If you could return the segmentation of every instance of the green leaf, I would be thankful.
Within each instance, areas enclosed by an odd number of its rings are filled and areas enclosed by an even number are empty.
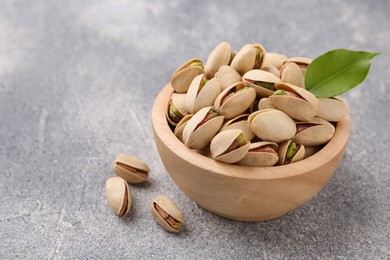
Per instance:
[[[317,97],[331,97],[339,95],[348,91],[364,81],[367,75],[373,58],[382,53],[378,52],[373,53],[361,51],[355,51],[344,49],[335,49],[319,56],[311,62],[306,72],[305,79],[305,88]]]

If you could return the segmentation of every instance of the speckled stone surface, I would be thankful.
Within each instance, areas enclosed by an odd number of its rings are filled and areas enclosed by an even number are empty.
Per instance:
[[[390,52],[390,1],[178,1],[104,0],[74,1],[17,1],[5,0],[0,2],[0,259],[390,259],[390,151],[390,60],[388,54],[375,58],[365,83],[343,96],[350,103],[352,127],[350,141],[343,159],[335,175],[321,192],[305,205],[275,220],[256,223],[242,223],[221,218],[200,208],[183,194],[168,176],[155,149],[151,124],[151,110],[154,98],[170,77],[171,73],[186,60],[194,56],[206,59],[210,51],[221,41],[229,41],[236,50],[246,43],[261,42],[267,50],[293,56],[315,57],[333,48]],[[113,175],[112,163],[118,153],[129,153],[144,159],[152,170],[149,182],[133,186],[134,203],[131,215],[122,219],[113,215],[104,196],[104,181]],[[154,221],[149,211],[150,202],[161,193],[171,196],[182,209],[187,219],[184,230],[178,235],[167,233]]]

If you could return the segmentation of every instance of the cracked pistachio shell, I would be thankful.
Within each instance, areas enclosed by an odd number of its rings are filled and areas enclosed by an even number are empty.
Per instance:
[[[186,62],[172,74],[171,79],[171,84],[175,91],[175,92],[180,93],[186,93],[193,79],[198,75],[203,74],[204,71],[203,66],[191,66],[191,64],[195,64],[198,63],[202,64],[201,60],[197,58],[192,58],[194,59],[191,59]]]
[[[194,115],[190,114],[182,118],[176,126],[174,132],[175,136],[181,141],[183,142],[183,131],[190,118]]]
[[[297,86],[301,88],[304,88],[304,76],[301,70],[298,65],[292,62],[288,62],[283,65],[283,66],[280,71],[280,77],[282,82],[289,83],[293,85]]]
[[[212,158],[218,161],[226,163],[234,163],[240,161],[245,155],[248,151],[250,146],[250,142],[246,140],[246,144],[232,150],[226,153],[228,149],[239,136],[242,135],[242,131],[238,129],[231,129],[229,130],[223,131],[217,134],[212,140],[210,145],[210,149],[212,156]]]
[[[116,175],[122,178],[126,181],[132,183],[139,183],[145,181],[148,177],[149,172],[149,168],[146,163],[139,159],[135,157],[128,155],[122,154],[118,156],[117,157],[114,163],[113,169]]]
[[[218,44],[210,54],[204,69],[205,71],[206,78],[209,79],[213,78],[215,74],[219,69],[221,66],[229,64],[232,58],[232,49],[230,43],[226,42],[221,42],[223,43]]]
[[[275,108],[272,104],[271,100],[267,97],[264,97],[259,100],[258,108],[259,110],[268,109],[275,109]]]
[[[262,141],[261,142],[251,143],[248,153],[244,156],[244,158],[239,161],[238,164],[246,166],[259,167],[267,167],[275,165],[278,161],[279,160],[277,152],[278,148],[278,144],[274,142]]]
[[[155,198],[151,206],[151,212],[156,222],[160,224],[167,231],[176,233],[180,231],[183,226],[185,222],[183,213],[181,211],[173,201],[168,197],[164,195],[160,195],[156,198]]]
[[[313,94],[306,90],[288,83],[275,83],[276,90],[285,90],[296,95],[275,95],[275,94],[269,97],[273,105],[278,109],[282,111],[294,119],[302,121],[309,121],[314,118],[317,112],[318,108],[318,100]]]
[[[257,96],[262,97],[267,97],[273,94],[274,92],[274,87],[275,83],[280,82],[281,82],[280,78],[279,78],[272,74],[272,73],[261,70],[251,70],[244,74],[242,79],[243,79],[244,84],[249,87],[254,88],[256,91]],[[256,84],[255,85],[256,82],[260,82]],[[271,87],[271,89],[268,88]]]
[[[248,44],[243,46],[237,54],[236,54],[231,63],[231,67],[232,67],[241,75],[245,74],[248,71],[254,69],[259,69],[262,64],[263,60],[266,55],[266,52],[263,46],[259,44]],[[259,56],[256,54],[260,54]]]
[[[243,114],[236,117],[225,122],[222,127],[220,131],[223,131],[231,129],[237,129],[241,130],[245,139],[249,141],[253,139],[255,136],[255,135],[251,129],[247,119],[248,119],[249,114]]]
[[[246,87],[243,82],[239,82],[234,84],[227,88],[219,94],[214,103],[214,108],[222,115],[227,119],[233,118],[245,112],[251,105],[255,101],[256,97],[256,93],[254,89]]]
[[[279,154],[279,160],[278,164],[281,165],[290,164],[299,161],[303,159],[305,154],[305,147],[302,145],[301,144],[298,150],[295,154],[291,160],[291,162],[287,162],[286,159],[288,149],[289,145],[293,142],[291,140],[287,140],[280,144],[279,147],[278,156]]]
[[[168,121],[172,126],[176,126],[179,121],[185,116],[188,114],[186,104],[186,94],[182,93],[173,93],[170,101],[168,104],[166,112],[166,117]],[[173,117],[171,113],[172,107],[173,104],[175,111],[176,111],[181,115],[175,115],[175,117]]]
[[[120,177],[112,177],[106,181],[105,187],[105,191],[106,197],[110,206],[114,213],[120,216],[124,216],[128,214],[131,208],[132,204],[132,199],[131,190],[126,181]]]
[[[215,77],[205,83],[206,79],[203,74],[201,74],[194,78],[190,86],[186,95],[186,105],[188,113],[195,113],[204,107],[212,106],[216,98],[220,94],[221,90],[219,82]]]
[[[337,97],[327,98],[317,98],[318,100],[318,110],[316,116],[317,117],[322,118],[328,121],[332,122],[336,122],[342,119],[347,115],[349,114],[349,108],[348,104],[343,98],[336,96]]]
[[[261,67],[262,70],[264,66],[265,67],[270,66],[276,67],[279,71],[283,65],[283,63],[287,61],[288,59],[288,57],[282,54],[276,53],[272,53],[268,52],[264,58],[263,63]]]
[[[270,65],[268,66],[263,67],[259,70],[261,70],[271,73],[277,77],[280,78],[280,70],[274,66]]]
[[[215,75],[215,78],[217,78],[220,84],[222,90],[223,90],[235,83],[240,82],[242,79],[241,75],[234,69],[230,66],[226,65],[224,65],[220,67],[218,71]]]
[[[296,122],[297,132],[293,140],[295,142],[298,144],[301,144],[305,146],[316,146],[324,144],[328,142],[333,136],[335,131],[335,127],[332,124],[325,120],[320,118],[314,118],[307,122]]]
[[[211,106],[203,108],[193,115],[184,128],[183,133],[183,138],[184,144],[188,147],[192,149],[201,149],[207,146],[211,140],[218,132],[223,124],[224,118],[223,116],[217,116],[209,120],[203,124],[198,127],[198,126],[208,115],[209,111],[213,111]]]
[[[256,135],[263,140],[268,141],[279,143],[283,141],[288,140],[293,138],[296,132],[296,128],[295,123],[289,116],[281,111],[274,109],[263,109],[253,113],[248,117],[248,121],[250,125],[252,130]]]
[[[312,61],[312,59],[304,57],[291,57],[293,58],[289,58],[287,62],[292,62],[298,65],[302,72],[304,76],[305,76],[307,68]]]

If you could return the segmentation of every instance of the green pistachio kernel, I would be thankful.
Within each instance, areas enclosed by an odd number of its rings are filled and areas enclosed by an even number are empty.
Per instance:
[[[299,150],[299,146],[298,146],[293,142],[291,142],[288,147],[286,155],[286,158],[288,161],[292,159],[298,151]]]
[[[258,81],[254,81],[254,84],[261,87],[268,89],[272,91],[275,91],[275,84],[271,82]]]
[[[184,117],[176,107],[172,104],[171,104],[170,108],[169,115],[173,121],[178,122]]]
[[[203,63],[199,61],[197,62],[192,62],[190,65],[191,67],[198,66],[203,68]]]
[[[287,95],[286,91],[284,90],[279,90],[275,91],[273,95]]]
[[[242,133],[237,137],[236,137],[235,141],[237,141],[240,145],[241,146],[245,145],[246,143],[247,145],[247,140],[245,138]]]

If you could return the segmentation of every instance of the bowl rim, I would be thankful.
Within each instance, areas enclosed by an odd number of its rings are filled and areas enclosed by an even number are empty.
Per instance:
[[[335,134],[329,142],[319,151],[315,154],[305,159],[288,165],[265,167],[253,167],[222,163],[214,160],[192,150],[183,144],[174,134],[169,126],[165,116],[166,108],[168,104],[170,95],[175,91],[168,82],[159,93],[155,99],[152,111],[152,122],[155,138],[159,138],[170,151],[188,163],[193,165],[212,174],[221,175],[228,177],[252,180],[255,179],[275,179],[293,177],[313,171],[327,164],[341,152],[342,153],[348,142],[350,133],[350,119],[349,114],[344,118],[337,122]]]

